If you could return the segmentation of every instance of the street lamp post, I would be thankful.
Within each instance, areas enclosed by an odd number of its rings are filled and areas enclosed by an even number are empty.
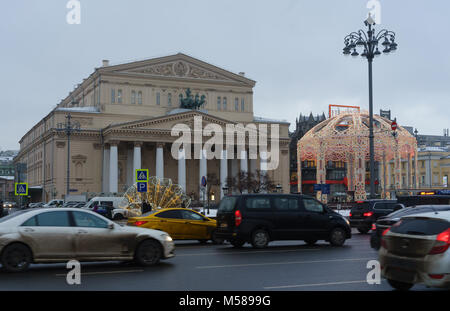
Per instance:
[[[345,46],[343,50],[344,55],[356,57],[360,55],[365,58],[368,60],[369,88],[369,133],[370,155],[370,197],[371,199],[375,198],[375,177],[374,148],[373,117],[373,100],[372,77],[372,63],[374,58],[382,54],[377,47],[380,40],[385,40],[381,43],[384,47],[383,53],[386,54],[393,52],[397,49],[397,43],[395,43],[395,33],[384,29],[375,34],[374,26],[376,24],[370,15],[364,23],[368,27],[367,34],[362,30],[357,31],[359,32],[353,32],[346,36],[344,39]],[[359,54],[356,50],[357,46],[364,48],[363,53]]]
[[[58,131],[65,132],[67,136],[68,141],[67,156],[67,172],[66,191],[66,195],[67,197],[70,193],[70,137],[72,133],[76,131],[80,131],[80,126],[79,122],[71,122],[71,115],[70,112],[65,118],[68,120],[64,123],[58,123]]]

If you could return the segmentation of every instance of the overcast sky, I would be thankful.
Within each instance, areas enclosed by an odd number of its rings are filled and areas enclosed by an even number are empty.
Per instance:
[[[108,59],[113,63],[163,56],[181,52],[236,73],[243,71],[247,77],[257,81],[254,91],[254,113],[258,116],[282,119],[291,122],[291,130],[298,114],[327,114],[329,104],[357,105],[368,110],[368,84],[367,61],[361,58],[345,57],[342,53],[344,35],[362,28],[368,11],[366,7],[368,0],[271,0],[141,0],[120,1],[104,0],[81,0],[81,25],[71,25],[66,22],[67,0],[24,1],[15,0],[2,3],[0,23],[0,78],[1,96],[0,149],[19,149],[18,141],[37,122],[43,117],[80,82],[101,65],[101,59]],[[397,33],[398,51],[394,54],[377,58],[374,63],[374,110],[376,114],[381,109],[390,109],[400,125],[415,126],[421,134],[442,135],[443,128],[450,128],[450,56],[449,52],[450,2],[445,0],[424,1],[414,0],[405,1],[379,0],[381,4],[381,26]]]

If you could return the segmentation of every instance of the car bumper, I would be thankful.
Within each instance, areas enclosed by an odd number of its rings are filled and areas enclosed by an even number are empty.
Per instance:
[[[373,220],[371,219],[351,219],[350,217],[349,221],[352,228],[364,227],[371,226],[373,222]]]
[[[423,284],[430,287],[443,288],[450,288],[450,272],[448,267],[448,263],[450,259],[450,254],[434,255],[428,255],[424,257],[416,258],[399,256],[389,253],[383,248],[381,248],[379,254],[379,259],[381,267],[381,274],[383,278],[390,279],[411,284]],[[439,279],[431,277],[431,275],[439,275],[443,277]]]
[[[175,245],[173,241],[162,241],[163,246],[164,250],[163,258],[166,259],[171,258],[175,256]]]

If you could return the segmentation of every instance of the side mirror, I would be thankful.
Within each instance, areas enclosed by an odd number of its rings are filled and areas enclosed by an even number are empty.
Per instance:
[[[110,230],[114,229],[114,224],[113,223],[109,223],[108,225],[108,229],[112,229]]]

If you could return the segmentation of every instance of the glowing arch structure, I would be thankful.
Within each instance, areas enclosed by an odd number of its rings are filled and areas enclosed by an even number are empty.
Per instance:
[[[347,163],[347,187],[349,191],[355,191],[354,200],[366,200],[365,182],[366,172],[366,161],[370,160],[369,145],[369,114],[365,111],[355,111],[353,112],[345,112],[319,123],[304,135],[298,142],[297,147],[298,165],[297,169],[298,175],[298,191],[301,192],[301,170],[302,160],[316,161],[316,178],[318,185],[326,182],[326,161],[341,161]],[[418,174],[414,174],[416,180],[412,181],[413,171],[417,173],[417,142],[415,137],[402,127],[398,126],[395,138],[392,134],[391,126],[392,121],[374,114],[374,139],[375,159],[379,164],[379,183],[381,187],[381,197],[386,198],[390,197],[390,190],[400,189],[402,185],[401,160],[406,160],[408,165],[407,180],[406,184],[411,188],[418,188]],[[390,166],[390,161],[394,161],[394,185],[391,187]],[[327,200],[326,195],[322,195],[323,202]]]
[[[147,192],[138,192],[136,184],[132,185],[124,194],[120,207],[127,210],[130,216],[142,216],[142,205],[145,203],[151,206],[151,210],[155,210],[167,208],[182,207],[189,207],[191,200],[185,193],[181,186],[172,183],[172,180],[167,178],[159,178],[155,176],[151,176],[147,184]]]

